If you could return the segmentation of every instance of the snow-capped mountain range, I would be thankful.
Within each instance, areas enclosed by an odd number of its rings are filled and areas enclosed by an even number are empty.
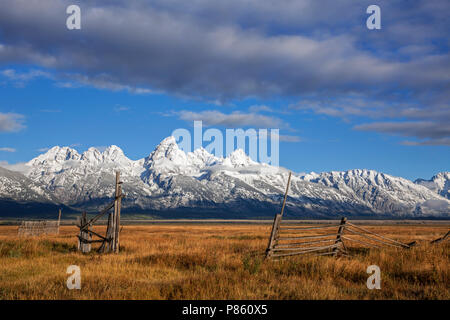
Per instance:
[[[288,176],[288,170],[253,161],[241,150],[237,150],[225,158],[217,158],[202,148],[186,153],[179,148],[173,136],[162,141],[148,157],[138,160],[129,160],[118,146],[111,146],[102,152],[92,147],[81,154],[70,148],[57,146],[26,163],[21,173],[0,168],[0,210],[3,216],[8,214],[8,205],[15,204],[15,208],[37,203],[52,206],[65,206],[81,210],[95,211],[111,199],[114,191],[114,172],[120,170],[125,196],[123,207],[129,212],[145,212],[167,217],[227,217],[234,218],[271,216],[279,210]],[[356,170],[303,174],[293,174],[287,203],[286,216],[318,218],[335,218],[342,215],[364,217],[403,217],[422,218],[431,217],[448,218],[450,213],[449,172],[440,173],[430,180],[419,180],[415,182],[370,170]]]
[[[450,199],[450,172],[441,172],[434,176],[433,176],[431,180],[417,179],[414,183],[422,185],[448,199]]]

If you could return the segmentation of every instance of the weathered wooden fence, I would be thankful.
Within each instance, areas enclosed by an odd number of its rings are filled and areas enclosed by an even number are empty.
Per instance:
[[[365,246],[377,248],[386,247],[392,247],[403,248],[408,249],[415,245],[416,245],[416,241],[408,243],[403,243],[399,241],[389,238],[362,227],[349,222],[346,223],[345,229],[345,233],[342,237],[342,239],[348,241],[359,244]]]
[[[61,209],[59,209],[58,221],[40,220],[30,220],[26,221],[26,220],[22,221],[18,229],[18,236],[37,236],[49,234],[59,234],[60,221],[61,217]]]
[[[444,236],[437,239],[431,241],[431,244],[437,244],[445,241],[448,240],[448,239],[450,235],[450,231],[448,231]]]
[[[416,244],[416,242],[404,243],[384,236],[362,227],[349,222],[345,217],[341,219],[340,223],[320,226],[307,226],[289,222],[281,223],[281,216],[273,228],[270,241],[266,253],[266,257],[279,257],[311,253],[317,255],[331,255],[335,256],[346,255],[350,255],[347,249],[356,244],[365,247],[381,248],[384,247],[410,248]]]
[[[339,256],[342,255],[349,255],[347,248],[353,243],[369,247],[379,248],[385,246],[404,248],[409,248],[415,245],[415,241],[407,244],[401,242],[384,236],[350,222],[344,217],[337,223],[333,223],[320,226],[307,226],[297,223],[283,222],[282,220],[291,178],[290,172],[281,211],[282,212],[276,215],[273,224],[266,253],[266,258],[272,258],[304,254],[325,255]]]
[[[41,220],[37,221],[22,221],[18,229],[18,236],[38,236],[46,234],[59,234],[59,225],[58,221],[52,221]]]
[[[85,212],[83,212],[81,219],[78,219],[77,225],[80,229],[80,233],[78,236],[78,250],[84,253],[91,252],[91,243],[101,243],[101,244],[97,251],[101,253],[106,252],[111,252],[118,253],[120,244],[119,240],[120,230],[121,199],[126,196],[122,193],[122,189],[120,179],[120,172],[116,172],[115,193],[114,200],[105,207],[102,211],[89,221],[88,220]],[[109,212],[106,235],[104,236],[97,233],[92,230],[92,227],[95,222],[107,213],[111,208],[114,208],[114,212]],[[92,236],[99,238],[94,240],[93,241]]]
[[[322,226],[306,226],[295,223],[285,223],[281,224],[281,216],[277,227],[275,225],[273,239],[266,252],[266,257],[279,257],[311,253],[319,255],[332,255],[345,254],[345,247],[342,240],[343,231],[346,220],[344,217],[340,224],[333,224]]]

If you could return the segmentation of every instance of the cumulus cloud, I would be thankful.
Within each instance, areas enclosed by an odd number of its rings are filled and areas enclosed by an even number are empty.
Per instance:
[[[187,111],[175,112],[170,115],[177,115],[179,119],[191,122],[192,121],[202,121],[202,125],[207,126],[216,126],[228,128],[236,128],[253,127],[257,129],[277,129],[281,128],[286,129],[290,129],[289,125],[282,120],[276,117],[267,116],[254,113],[233,112],[229,114],[226,114],[219,111],[211,110],[207,111],[197,112]],[[278,135],[279,141],[288,142],[301,142],[302,140],[300,137],[292,135]],[[270,131],[268,131],[271,135],[276,134]]]
[[[417,141],[403,141],[402,144],[411,146],[418,145],[447,145],[450,138],[450,106],[440,100],[447,93],[442,93],[442,97],[436,100],[436,103],[422,106],[418,101],[412,102],[401,101],[395,96],[389,96],[385,101],[378,99],[364,99],[360,94],[352,94],[345,97],[316,97],[303,99],[297,103],[290,105],[290,109],[305,111],[312,111],[317,114],[342,118],[347,120],[360,118],[387,119],[392,121],[378,121],[371,123],[365,123],[354,126],[354,129],[362,131],[371,131],[394,135],[398,135],[408,137],[413,137],[429,140]]]
[[[403,136],[412,136],[421,139],[428,139],[420,142],[408,141],[403,142],[403,144],[410,145],[449,145],[450,139],[450,123],[438,123],[430,121],[417,121],[413,122],[378,122],[366,124],[363,124],[355,126],[355,130],[374,131],[393,134]]]
[[[409,140],[400,142],[404,145],[411,146],[450,146],[450,138],[441,138],[437,139],[432,139],[420,141],[409,141]]]
[[[13,83],[14,86],[19,88],[24,87],[27,83],[28,82],[36,78],[52,78],[51,74],[47,72],[45,72],[41,70],[30,70],[26,72],[17,72],[16,70],[12,69],[6,69],[1,71],[0,70],[0,75],[6,78]]]
[[[211,110],[207,111],[198,112],[186,111],[181,111],[176,113],[181,120],[192,121],[201,120],[205,126],[220,126],[230,128],[246,127],[267,128],[274,128],[287,127],[288,125],[284,123],[280,118],[262,115],[255,113],[245,113],[237,111],[229,114],[226,114],[219,111]]]
[[[0,132],[16,132],[21,130],[25,128],[24,121],[25,117],[23,115],[15,113],[1,113],[0,111]]]
[[[359,130],[374,130],[382,132],[386,132],[391,133],[408,136],[416,136],[420,138],[441,138],[450,136],[450,124],[440,126],[436,126],[433,122],[422,121],[420,122],[377,122],[368,124],[364,124],[354,127]]]
[[[27,81],[40,77],[51,77],[51,75],[47,72],[45,72],[41,70],[31,70],[27,72],[21,73],[20,73],[13,69],[5,69],[0,72],[0,74],[6,77],[11,80],[20,81]]]
[[[17,61],[34,63],[63,72],[71,70],[83,70],[76,81],[111,90],[137,88],[137,92],[158,90],[186,95],[216,98],[233,98],[275,95],[297,95],[324,90],[328,92],[344,92],[355,89],[369,93],[376,86],[382,91],[388,91],[394,82],[402,89],[422,90],[426,88],[441,86],[448,77],[449,58],[433,45],[440,38],[446,39],[446,25],[418,18],[424,13],[434,18],[443,14],[422,0],[415,6],[396,4],[386,0],[381,4],[390,15],[385,15],[385,24],[392,22],[395,33],[368,33],[364,23],[365,3],[355,6],[353,1],[343,1],[338,4],[333,1],[283,1],[279,2],[241,1],[230,1],[225,4],[208,1],[194,1],[187,3],[182,0],[145,2],[135,1],[79,1],[83,11],[83,28],[69,33],[64,27],[64,18],[61,14],[70,1],[45,0],[41,1],[5,0],[0,15],[0,29],[4,31],[0,53],[0,61],[9,62]],[[401,37],[409,34],[398,24],[416,18],[413,30],[432,30],[428,38],[420,36],[421,43],[413,45],[427,45],[429,55],[412,55],[409,50],[409,59],[400,60],[390,55],[392,48],[404,42]],[[361,49],[361,45],[369,45],[371,41],[377,44],[377,53]],[[450,5],[438,3],[442,10],[449,9]],[[395,13],[401,13],[397,20],[390,18]]]
[[[260,112],[274,112],[274,110],[270,107],[266,105],[251,105],[248,110],[251,112],[255,113]]]
[[[442,212],[444,213],[448,213],[450,209],[450,205],[449,201],[443,200],[427,200],[421,204],[421,206],[424,210],[425,209]]]
[[[67,73],[60,75],[60,78],[65,79],[65,81],[55,83],[57,87],[66,88],[79,88],[85,86],[90,86],[100,90],[121,91],[127,91],[133,94],[157,94],[161,92],[155,90],[151,90],[147,88],[141,87],[132,86],[121,83],[120,80],[115,79],[113,76],[106,74],[101,74],[93,76],[90,76],[78,74],[69,74]]]
[[[382,8],[382,30],[374,32],[368,31],[365,25],[365,9],[372,3],[368,0],[319,1],[311,0],[247,0],[212,1],[208,0],[157,0],[149,2],[134,0],[123,1],[115,0],[78,1],[82,11],[82,30],[68,31],[65,27],[65,8],[72,3],[68,0],[4,0],[0,14],[0,63],[6,64],[21,63],[37,65],[50,71],[60,87],[92,86],[99,89],[116,91],[123,90],[137,94],[167,93],[207,101],[216,101],[219,106],[225,101],[248,98],[289,97],[300,100],[296,108],[338,117],[365,117],[403,119],[410,121],[444,121],[443,114],[449,122],[449,106],[450,58],[448,52],[448,33],[450,23],[446,16],[450,9],[449,1],[429,0],[418,0],[412,5],[405,1],[379,0],[377,4]],[[248,115],[233,115],[241,121],[253,123]],[[248,113],[269,112],[256,106]],[[10,70],[6,76],[19,77],[18,73]],[[21,75],[23,79],[44,74]],[[313,97],[310,102],[303,97]],[[257,122],[266,123],[260,117]]]
[[[27,166],[25,162],[16,163],[14,164],[10,164],[6,161],[0,161],[0,167],[13,171],[22,172],[20,173],[25,173],[31,168]]]

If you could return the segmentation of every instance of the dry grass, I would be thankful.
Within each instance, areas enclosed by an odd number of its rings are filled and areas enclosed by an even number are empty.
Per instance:
[[[450,298],[449,242],[431,246],[427,242],[444,234],[449,226],[393,226],[373,227],[377,232],[405,242],[419,239],[419,246],[412,249],[355,250],[351,258],[343,258],[303,256],[290,257],[277,261],[264,261],[262,257],[270,230],[269,225],[186,225],[173,225],[125,226],[121,234],[121,253],[100,255],[95,253],[84,255],[76,252],[76,239],[77,229],[73,227],[62,227],[60,236],[48,236],[37,238],[17,238],[17,227],[0,226],[0,299],[446,299]],[[66,270],[69,265],[81,266],[82,290],[67,290],[66,285]],[[366,268],[373,263],[381,267],[381,290],[368,290],[366,286],[367,277]],[[105,233],[104,227],[96,227],[97,232]]]

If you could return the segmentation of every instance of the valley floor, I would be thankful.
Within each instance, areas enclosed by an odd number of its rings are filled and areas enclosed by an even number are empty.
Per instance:
[[[262,260],[271,228],[271,224],[188,224],[125,225],[121,233],[121,251],[118,255],[93,253],[84,255],[76,251],[77,228],[73,226],[63,226],[59,235],[34,238],[18,238],[16,226],[0,226],[0,299],[446,299],[450,299],[450,246],[449,241],[430,246],[429,241],[440,237],[448,231],[449,224],[381,225],[366,227],[381,234],[404,242],[417,241],[419,245],[410,249],[367,249],[354,247],[350,257],[308,256],[289,257],[278,261]],[[381,290],[369,290],[365,284],[369,276],[366,272],[367,266],[376,264],[381,268]],[[69,275],[65,272],[70,265],[81,266],[81,290],[68,290],[65,284]],[[98,226],[93,229],[101,234],[105,233],[105,226]]]

